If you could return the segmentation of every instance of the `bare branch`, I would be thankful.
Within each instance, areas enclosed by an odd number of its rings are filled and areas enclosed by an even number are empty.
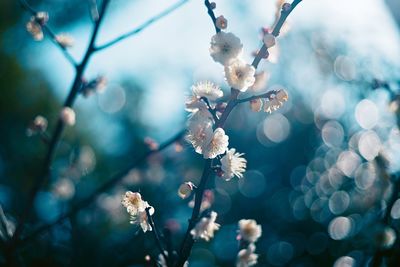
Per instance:
[[[77,68],[77,64],[78,65],[76,61],[68,51],[67,48],[57,41],[56,35],[47,24],[43,24],[45,25],[41,25],[41,26],[45,33],[49,36],[51,41],[59,48],[67,60],[76,68]],[[36,16],[37,15],[37,11],[32,8],[25,0],[20,0],[20,3],[24,9],[25,8],[30,14],[31,12],[32,16]]]
[[[102,45],[97,46],[94,50],[99,51],[105,49],[113,45],[130,37],[139,33],[159,20],[176,10],[184,4],[190,0],[181,0],[175,4],[148,20],[138,27],[133,30],[118,37],[113,40],[106,43]]]
[[[162,245],[161,239],[160,239],[157,227],[156,226],[150,213],[150,211],[151,207],[149,207],[145,209],[146,213],[149,223],[153,229],[152,230],[153,233],[156,241],[156,244],[161,254],[164,258],[167,263],[169,260]]]

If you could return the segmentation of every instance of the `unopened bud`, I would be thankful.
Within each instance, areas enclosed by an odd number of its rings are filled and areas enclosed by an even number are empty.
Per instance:
[[[178,190],[178,195],[183,199],[185,199],[190,196],[192,191],[194,190],[195,186],[192,182],[186,182],[182,184],[181,185]]]
[[[267,48],[273,47],[276,43],[275,36],[271,34],[268,33],[264,35],[263,40],[264,43]]]
[[[219,16],[216,20],[216,27],[222,30],[226,29],[227,27],[227,19],[223,18],[225,17],[221,15],[222,16]]]
[[[74,125],[76,121],[76,117],[75,113],[73,109],[69,107],[64,107],[61,111],[60,116],[61,120],[67,125],[72,126]]]

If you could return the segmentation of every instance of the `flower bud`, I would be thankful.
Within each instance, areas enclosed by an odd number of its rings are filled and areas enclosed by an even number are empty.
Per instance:
[[[263,40],[264,43],[267,48],[273,47],[276,44],[275,37],[274,35],[268,33],[264,35]]]
[[[28,125],[27,134],[29,136],[31,136],[38,133],[43,133],[46,131],[48,124],[48,123],[47,119],[42,116],[39,115],[35,117],[36,118],[32,121],[31,122],[29,126]]]
[[[183,199],[185,199],[191,195],[191,193],[195,187],[195,185],[191,182],[186,182],[182,184],[181,185],[178,190],[178,195]]]
[[[75,113],[73,109],[69,107],[64,107],[61,111],[60,116],[61,120],[67,125],[72,126],[74,125],[76,121],[76,117]]]
[[[227,27],[227,19],[223,18],[225,17],[221,15],[222,16],[219,16],[216,20],[216,27],[222,30],[226,29]]]

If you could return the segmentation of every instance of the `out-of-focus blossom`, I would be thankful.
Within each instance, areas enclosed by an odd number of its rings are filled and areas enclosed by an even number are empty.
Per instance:
[[[254,99],[249,102],[251,110],[255,112],[260,112],[262,110],[263,102],[259,97],[258,99]]]
[[[226,65],[230,63],[234,59],[241,55],[243,47],[241,40],[232,33],[226,33],[221,31],[213,36],[211,40],[210,54],[214,61],[221,63],[222,65]]]
[[[144,139],[144,143],[148,146],[150,150],[154,150],[152,151],[158,150],[159,146],[159,145],[155,140],[150,137],[145,137]]]
[[[275,95],[271,95],[268,99],[265,99],[264,104],[264,111],[270,113],[271,113],[282,107],[283,103],[287,101],[288,99],[288,95],[286,91],[282,89],[280,91],[279,89]]]
[[[221,168],[223,172],[222,177],[227,181],[231,179],[235,176],[239,178],[242,178],[244,173],[246,169],[246,165],[247,161],[242,157],[243,153],[237,153],[235,149],[229,149],[223,157],[222,156],[221,163]]]
[[[227,81],[230,86],[234,88],[243,92],[247,90],[248,88],[254,84],[255,80],[255,69],[252,65],[246,64],[243,60],[239,59],[236,59],[232,61],[231,60],[230,64],[225,66],[225,76]]]
[[[47,130],[48,122],[46,118],[40,115],[39,115],[35,117],[35,118],[29,125],[26,132],[28,136],[31,136],[37,134],[43,133]]]
[[[1,205],[0,206],[0,221],[1,219],[3,223],[0,223],[0,239],[4,241],[6,241],[10,239],[13,235],[15,231],[16,227],[16,225],[14,221],[9,219],[5,214]]]
[[[256,221],[251,219],[243,219],[238,222],[239,227],[239,233],[238,238],[250,243],[253,243],[257,241],[262,234],[262,230],[261,225],[258,225]]]
[[[47,12],[39,12],[35,14],[37,15],[31,17],[29,22],[25,25],[27,30],[32,36],[34,40],[39,41],[43,40],[44,35],[43,33],[42,26],[44,26],[47,22],[49,17]]]
[[[53,193],[58,197],[61,199],[66,200],[71,199],[73,196],[75,192],[75,186],[73,182],[70,179],[66,178],[61,178],[63,179],[59,179],[53,184],[52,189]]]
[[[379,227],[379,228],[376,233],[375,238],[375,240],[380,248],[388,249],[392,247],[396,240],[396,232],[392,229],[394,228],[389,227],[385,226],[387,227]]]
[[[69,107],[64,107],[61,111],[60,116],[61,120],[67,125],[72,126],[74,125],[76,121],[76,117],[75,113],[73,109]]]
[[[140,226],[144,232],[148,231],[152,231],[152,227],[149,223],[149,219],[146,212],[148,208],[150,216],[154,214],[154,208],[148,204],[148,202],[142,200],[140,193],[128,191],[125,194],[122,201],[122,205],[127,208],[127,212],[131,215],[130,222],[131,224],[140,225]]]
[[[186,182],[182,184],[181,184],[178,190],[178,195],[183,199],[185,199],[190,196],[195,187],[195,185],[191,182]]]
[[[74,45],[74,41],[73,37],[67,34],[57,34],[55,38],[58,43],[64,48],[71,47]]]
[[[263,42],[266,47],[269,48],[275,46],[276,43],[275,36],[269,33],[266,33],[263,38]]]
[[[245,267],[252,266],[256,264],[258,259],[258,255],[254,253],[255,251],[255,245],[253,244],[249,244],[249,246],[245,249],[240,250],[237,256],[237,258],[236,267]]]
[[[95,93],[103,93],[106,87],[107,87],[108,81],[106,77],[101,75],[100,75],[83,86],[82,93],[84,97],[88,97],[94,94]]]
[[[222,15],[217,18],[216,17],[216,21],[215,23],[217,28],[221,29],[222,30],[226,29],[227,27],[228,22],[226,18]]]
[[[200,210],[201,212],[205,210],[210,208],[214,201],[214,194],[212,190],[205,190],[203,194],[203,197],[202,202],[200,208]],[[193,198],[188,204],[189,207],[192,208],[194,207],[195,201],[195,197],[193,197]]]
[[[248,91],[257,92],[263,89],[266,85],[269,78],[269,74],[263,71],[259,72],[254,75],[255,79],[255,81],[253,85],[249,87]]]
[[[215,221],[217,217],[217,213],[213,211],[212,210],[209,217],[203,217],[190,232],[194,239],[204,239],[205,241],[209,241],[214,235],[214,231],[218,230],[221,226],[217,223]]]

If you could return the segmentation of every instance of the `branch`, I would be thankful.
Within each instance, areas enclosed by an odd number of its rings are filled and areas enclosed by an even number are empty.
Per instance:
[[[290,7],[286,9],[282,8],[280,17],[275,26],[271,34],[277,37],[279,36],[281,28],[289,15],[302,0],[294,0],[290,6]],[[252,63],[253,67],[257,69],[258,65],[263,57],[268,56],[268,50],[264,43],[261,48],[258,52]]]
[[[270,98],[271,96],[272,95],[277,93],[277,91],[276,90],[273,90],[269,91],[263,94],[259,95],[257,95],[242,99],[238,99],[237,102],[238,104],[247,102],[258,99],[263,98]]]
[[[50,39],[61,51],[64,55],[67,60],[68,60],[76,69],[78,65],[77,63],[70,53],[68,52],[67,48],[59,43],[56,38],[56,35],[47,24],[43,24],[45,25],[41,25],[41,26],[45,33],[51,37]],[[32,14],[32,16],[36,16],[38,12],[31,7],[25,0],[19,0],[22,7]]]
[[[171,13],[176,10],[184,4],[190,0],[181,0],[157,15],[151,18],[138,27],[133,30],[118,37],[113,40],[106,43],[102,45],[97,46],[94,50],[99,51],[105,49],[113,45],[130,37],[139,33],[154,23]]]
[[[158,248],[159,249],[161,254],[164,258],[167,263],[168,261],[168,257],[166,254],[164,249],[163,248],[160,237],[159,236],[158,230],[156,226],[150,213],[150,211],[151,207],[149,207],[145,209],[146,213],[149,223],[153,229],[153,233],[156,241],[156,244]]]
[[[22,232],[23,227],[28,219],[32,211],[35,198],[40,189],[45,182],[49,173],[51,164],[65,125],[59,117],[56,128],[51,138],[50,143],[42,168],[41,174],[36,179],[29,195],[27,205],[22,214],[14,235],[10,241],[9,245],[11,254],[16,249],[15,245]],[[76,68],[76,73],[74,81],[63,107],[69,107],[73,106],[82,84],[82,78],[86,67],[94,51],[94,46],[100,25],[104,17],[108,4],[110,0],[104,0],[102,3],[98,21],[97,21],[93,30],[88,48],[82,61]]]
[[[61,223],[65,220],[75,215],[80,211],[88,206],[97,199],[98,196],[102,193],[109,190],[113,187],[125,177],[131,170],[139,165],[145,161],[149,157],[154,154],[158,153],[162,151],[183,137],[186,131],[182,129],[180,132],[164,143],[160,145],[158,149],[154,150],[150,150],[133,162],[123,170],[119,172],[112,177],[106,182],[84,199],[79,202],[74,206],[67,212],[59,216],[56,220],[49,224],[40,227],[26,237],[20,241],[20,244],[24,244],[34,239],[38,236],[48,231],[55,226]]]
[[[213,10],[213,6],[211,4],[209,0],[205,0],[204,5],[205,3],[206,9],[207,7],[208,14],[210,17],[212,21],[215,28],[216,33],[219,33],[221,31],[216,25],[216,17]]]

